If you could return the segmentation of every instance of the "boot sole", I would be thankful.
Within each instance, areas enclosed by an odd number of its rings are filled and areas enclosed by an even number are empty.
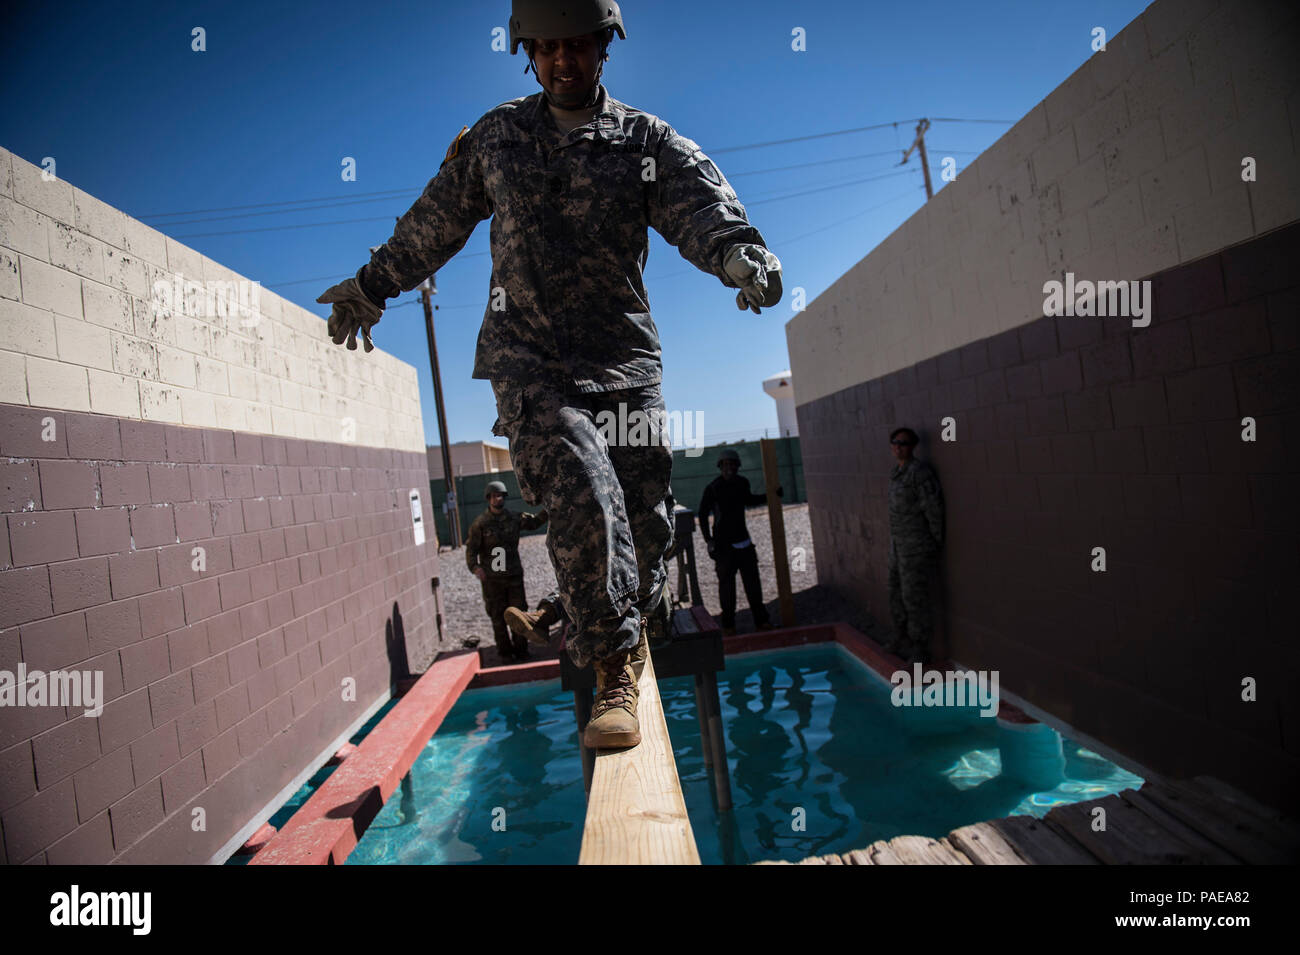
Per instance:
[[[601,734],[594,739],[584,732],[584,745],[589,749],[601,750],[633,748],[641,743],[641,734],[639,730],[630,732],[606,734]]]
[[[523,637],[536,646],[547,647],[550,642],[549,634],[544,636],[538,631],[528,626],[522,619],[522,615],[516,616],[512,607],[505,612],[505,620],[509,629],[514,633]]]

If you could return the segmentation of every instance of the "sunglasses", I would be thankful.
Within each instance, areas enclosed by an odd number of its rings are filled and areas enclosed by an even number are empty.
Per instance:
[[[916,442],[905,440],[896,440],[891,440],[890,444],[896,446],[914,446]]]

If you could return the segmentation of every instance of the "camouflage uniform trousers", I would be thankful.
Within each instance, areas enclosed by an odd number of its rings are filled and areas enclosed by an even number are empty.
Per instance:
[[[549,515],[547,545],[558,583],[561,607],[573,626],[567,648],[574,665],[584,668],[591,660],[636,647],[640,637],[641,614],[657,600],[668,578],[663,558],[673,539],[673,524],[665,502],[671,474],[672,454],[656,426],[622,436],[607,426],[609,413],[615,421],[631,419],[634,411],[663,414],[664,404],[659,383],[605,392],[574,394],[553,383],[492,381],[499,411],[494,433],[508,438],[512,462],[524,501],[545,507]]]
[[[935,549],[908,550],[900,554],[897,546],[891,542],[888,565],[889,604],[895,633],[893,643],[901,655],[930,652],[933,632],[932,597],[938,566],[939,551]]]
[[[718,590],[721,613],[720,623],[723,628],[734,629],[737,600],[735,573],[739,572],[755,626],[761,626],[770,622],[768,613],[762,597],[762,588],[756,548],[752,545],[738,549],[729,544],[718,544],[715,549],[715,566],[718,578]]]
[[[527,606],[523,575],[499,576],[489,576],[480,581],[486,611],[492,623],[494,639],[498,652],[503,654],[516,653],[527,649],[526,639],[510,632],[505,621],[505,610],[511,606],[522,607]]]

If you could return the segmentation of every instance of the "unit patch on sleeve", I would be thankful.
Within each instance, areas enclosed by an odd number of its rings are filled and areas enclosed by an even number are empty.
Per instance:
[[[457,156],[462,139],[468,131],[468,127],[464,125],[449,147],[442,163],[440,167]]]

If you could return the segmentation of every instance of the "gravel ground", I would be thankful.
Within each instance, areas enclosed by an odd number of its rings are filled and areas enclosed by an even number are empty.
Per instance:
[[[807,504],[794,504],[783,507],[787,548],[792,557],[791,578],[797,620],[803,624],[839,620],[851,623],[866,634],[876,632],[874,620],[852,608],[817,584],[816,560]],[[441,650],[458,649],[476,645],[486,666],[494,666],[500,663],[493,641],[492,628],[483,607],[479,582],[466,568],[463,549],[440,549],[440,571],[444,617]],[[780,622],[767,507],[750,508],[747,512],[747,526],[758,551],[763,590],[769,615],[774,623]],[[555,586],[554,573],[546,550],[545,535],[533,535],[520,541],[520,555],[525,571],[526,592],[532,606]],[[716,617],[719,616],[718,581],[697,529],[693,538],[699,560],[698,578],[705,607]],[[738,574],[737,632],[743,633],[755,629]],[[676,595],[677,571],[675,561],[670,564],[670,581],[674,594],[689,604],[689,594]],[[412,661],[415,673],[423,671],[432,660]],[[555,656],[554,652],[533,651],[535,660]],[[797,569],[797,549],[803,547],[803,569]]]

